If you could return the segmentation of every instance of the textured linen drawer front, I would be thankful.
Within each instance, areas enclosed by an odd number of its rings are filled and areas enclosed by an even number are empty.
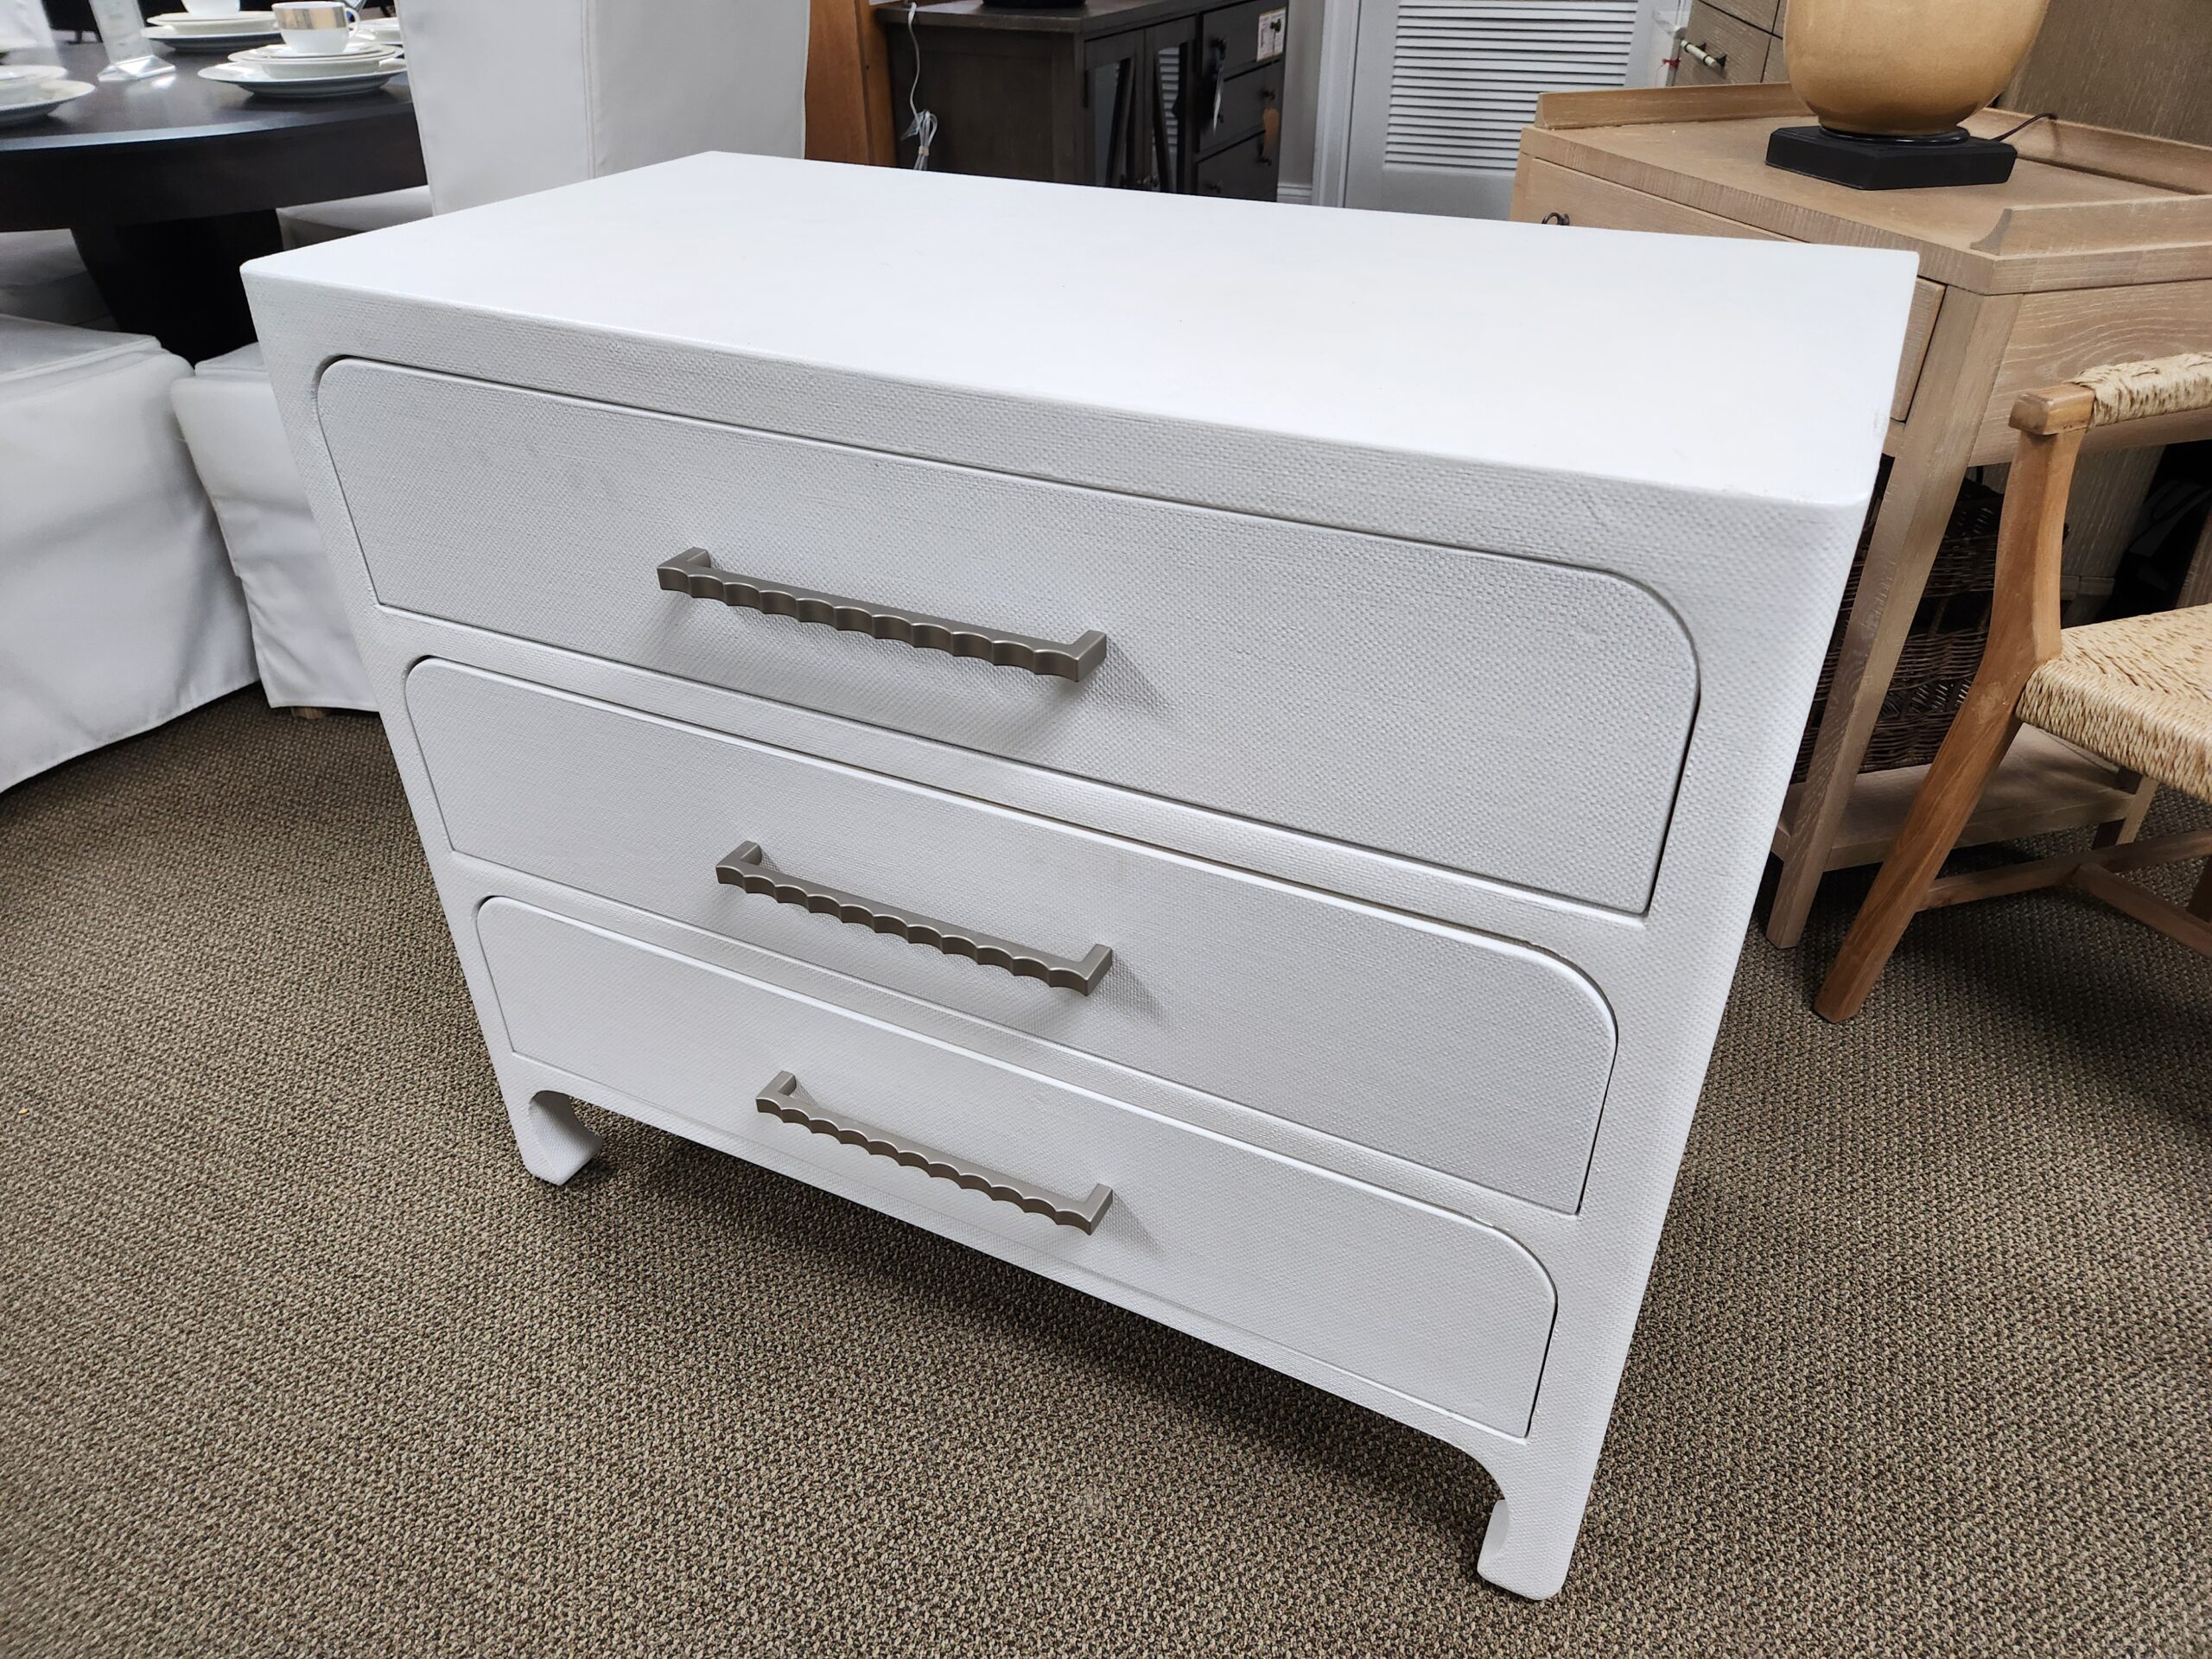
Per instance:
[[[480,907],[477,921],[503,1020],[517,1052],[841,1180],[913,1203],[1002,1240],[1018,1260],[1118,1284],[1226,1325],[1268,1334],[1317,1359],[1510,1433],[1525,1432],[1554,1314],[1554,1290],[1542,1268],[1515,1241],[1484,1225],[1088,1094],[791,993],[498,898]],[[816,1113],[1074,1201],[1107,1186],[1112,1197],[1090,1234],[757,1109],[756,1096],[788,1072]]]
[[[1576,1207],[1614,1054],[1613,1022],[1596,988],[1567,964],[1521,945],[1310,891],[765,745],[670,721],[449,663],[429,661],[410,673],[406,705],[454,849],[952,1007],[1564,1211]],[[903,915],[970,940],[979,933],[1025,948],[1024,974],[907,941]],[[750,842],[785,899],[718,880],[717,864]],[[1112,957],[1088,993],[1065,976],[1100,944]],[[1028,976],[1057,967],[1061,984]]]
[[[619,660],[1417,860],[1635,912],[1647,905],[1697,697],[1694,654],[1672,614],[1643,588],[1602,573],[1074,488],[349,359],[321,377],[319,413],[379,602]],[[759,587],[788,587],[1067,646],[1103,632],[1103,657],[1079,680],[962,657],[663,589],[658,568],[692,549]]]

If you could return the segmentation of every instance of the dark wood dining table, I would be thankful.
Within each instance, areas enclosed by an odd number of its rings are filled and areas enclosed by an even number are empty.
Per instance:
[[[0,231],[68,228],[118,327],[151,334],[193,362],[246,343],[254,334],[238,269],[241,262],[279,249],[277,207],[421,185],[426,180],[411,101],[404,78],[376,91],[328,100],[268,101],[200,77],[198,70],[220,58],[178,57],[175,73],[143,80],[97,82],[105,55],[97,44],[61,44],[60,59],[72,78],[96,83],[96,91],[26,126],[0,129]]]

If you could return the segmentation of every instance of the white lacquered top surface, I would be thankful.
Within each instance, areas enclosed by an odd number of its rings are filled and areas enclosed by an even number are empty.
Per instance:
[[[714,153],[255,261],[249,283],[364,290],[452,308],[1003,396],[1465,461],[1819,505],[1864,500],[1868,459],[1885,423],[1916,263],[1904,252],[1711,238],[1670,237],[1161,195]]]

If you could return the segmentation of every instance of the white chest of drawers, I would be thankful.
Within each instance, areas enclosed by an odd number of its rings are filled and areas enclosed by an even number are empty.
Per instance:
[[[348,600],[526,1164],[558,1182],[594,1150],[568,1102],[582,1097],[767,1165],[1169,1322],[1444,1438],[1479,1459],[1501,1485],[1479,1570],[1527,1596],[1562,1582],[1775,812],[1873,474],[1913,262],[1884,252],[1555,232],[706,156],[263,261],[248,279],[284,415]],[[1192,249],[1236,308],[1191,312]]]

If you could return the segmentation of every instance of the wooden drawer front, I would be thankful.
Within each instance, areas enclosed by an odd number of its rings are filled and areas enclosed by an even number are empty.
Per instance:
[[[449,664],[431,662],[411,674],[406,699],[452,846],[465,853],[875,982],[1567,1211],[1576,1207],[1614,1052],[1612,1020],[1596,988],[1564,963],[1509,943],[1203,864],[1141,845]],[[1089,994],[905,941],[886,910],[984,933],[1069,963],[1104,944],[1113,961]],[[748,841],[791,882],[865,899],[887,933],[717,880],[716,862]]]
[[[1635,585],[1598,573],[1085,491],[368,364],[345,363],[324,374],[318,403],[379,601],[1444,866],[1631,911],[1646,904],[1697,693],[1688,640],[1659,603]],[[660,588],[657,568],[695,546],[730,572],[1065,643],[1097,630],[1108,638],[1101,664],[1079,683],[742,609]]]
[[[1523,154],[1516,168],[1513,218],[1526,222],[1541,222],[1555,213],[1574,226],[1778,241],[1789,239],[1764,230]]]
[[[2212,281],[2149,283],[2118,289],[2064,290],[2028,295],[2021,302],[1977,437],[1972,460],[1980,464],[2012,460],[2019,435],[2010,425],[2010,413],[2019,392],[2053,385],[2095,366],[2202,349],[2212,339]],[[2202,437],[2203,416],[2167,417],[2164,430],[2142,426],[2091,433],[2088,448],[2099,448],[2108,437],[2127,445]]]
[[[1758,29],[1770,33],[1779,32],[1779,0],[1725,0],[1725,3],[1716,4],[1714,8]]]
[[[1194,194],[1240,200],[1275,200],[1277,196],[1278,172],[1268,137],[1264,132],[1229,145],[1199,159],[1194,168]]]
[[[1909,416],[1946,290],[1943,285],[1922,278],[1916,279],[1900,363],[1899,376],[1891,410],[1892,420],[1903,421]]]
[[[1279,60],[1284,49],[1287,25],[1287,0],[1249,0],[1245,3],[1205,13],[1200,24],[1199,63],[1201,74],[1218,73],[1233,76],[1262,61]]]
[[[1519,1244],[1491,1229],[724,971],[498,898],[481,906],[476,920],[509,1041],[518,1052],[811,1171],[841,1190],[879,1193],[937,1213],[1000,1254],[1112,1299],[1116,1286],[1284,1344],[1325,1363],[1509,1433],[1525,1433],[1554,1309],[1546,1274]],[[1089,1234],[757,1110],[755,1095],[787,1071],[823,1116],[849,1121],[1071,1199],[1108,1186],[1111,1202]]]
[[[1512,217],[1524,222],[1542,222],[1554,216],[1574,226],[1781,241],[1789,239],[1747,225],[1524,155],[1517,166]],[[1945,291],[1942,284],[1917,278],[1891,408],[1891,419],[1901,421],[1908,417]]]
[[[1761,29],[1702,0],[1693,5],[1686,25],[1676,84],[1684,86],[1758,83],[1763,80],[1770,37]],[[1698,51],[1721,60],[1717,67],[1699,56]]]
[[[1198,107],[1199,149],[1210,152],[1237,139],[1259,132],[1268,111],[1280,110],[1282,67],[1281,60],[1224,80],[1217,106],[1210,101],[1211,95],[1203,93]]]

